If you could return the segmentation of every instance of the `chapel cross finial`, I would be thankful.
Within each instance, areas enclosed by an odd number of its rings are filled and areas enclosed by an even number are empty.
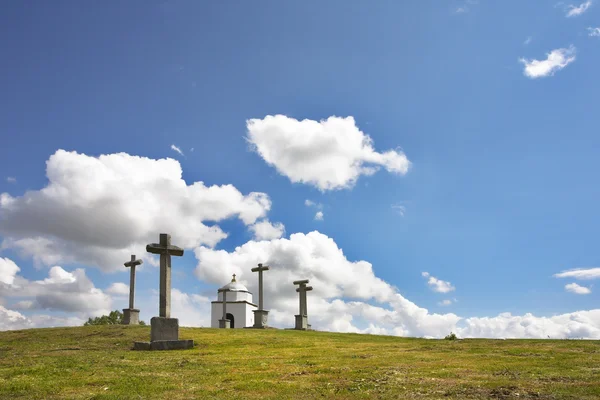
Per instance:
[[[232,282],[236,282],[236,274],[233,274],[232,277]]]

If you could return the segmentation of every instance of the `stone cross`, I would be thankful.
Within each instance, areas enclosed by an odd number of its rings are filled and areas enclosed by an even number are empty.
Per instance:
[[[252,272],[259,272],[259,294],[259,306],[258,310],[253,310],[254,316],[254,328],[261,328],[263,329],[267,327],[268,311],[263,309],[263,271],[267,271],[270,267],[259,263],[257,267],[251,269]]]
[[[262,266],[264,265],[259,263],[257,267],[251,269],[252,272],[259,272],[258,276],[259,278],[258,282],[259,284],[258,288],[259,302],[259,310],[263,310],[263,271],[267,271],[271,268],[268,266]]]
[[[134,301],[135,279],[135,269],[137,265],[140,265],[144,262],[140,259],[136,259],[136,255],[131,255],[131,260],[123,265],[130,268],[130,284],[129,305],[129,309],[134,309]]]
[[[159,317],[170,318],[171,294],[171,256],[183,256],[184,252],[182,248],[172,245],[171,244],[171,236],[164,233],[160,233],[160,243],[153,243],[146,246],[146,251],[151,253],[160,255],[160,274],[159,297]]]
[[[226,302],[226,293],[230,290],[226,289],[218,289],[218,292],[222,293],[223,305],[222,319],[220,320],[219,321],[219,328],[226,328],[226,329],[230,328],[230,320],[227,319]]]
[[[308,329],[307,314],[307,297],[306,292],[313,290],[312,286],[307,286],[310,280],[299,280],[292,283],[299,286],[296,290],[299,294],[299,313],[296,317],[296,324],[295,329],[305,330]]]

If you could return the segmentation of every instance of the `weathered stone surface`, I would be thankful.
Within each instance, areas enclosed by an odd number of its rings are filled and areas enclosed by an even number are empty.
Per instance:
[[[263,329],[267,327],[268,315],[268,311],[258,309],[260,310],[253,310],[254,316],[254,323],[253,328]]]
[[[193,348],[194,343],[193,340],[158,340],[160,341],[148,342],[134,342],[133,350],[143,350],[141,351],[150,350],[176,350],[189,349]]]
[[[150,350],[151,348],[150,346],[150,342],[134,342],[134,345],[133,350]]]
[[[307,330],[308,328],[308,319],[306,315],[295,315],[295,328],[293,329],[300,330]]]
[[[146,246],[147,252],[160,255],[160,272],[159,295],[159,316],[161,317],[170,318],[171,299],[171,256],[183,256],[184,250],[176,246],[171,245],[171,236],[162,232],[160,235],[160,243],[153,243]]]
[[[152,317],[151,322],[151,342],[157,341],[170,340],[178,340],[178,331],[179,327],[177,318]]]
[[[123,309],[123,317],[122,324],[125,325],[139,325],[139,314],[140,310],[138,309]]]
[[[176,350],[189,349],[193,348],[194,343],[193,340],[159,340],[150,343],[150,350]]]
[[[228,319],[220,319],[219,322],[219,328],[223,328],[228,329],[230,328],[230,322],[232,322]]]

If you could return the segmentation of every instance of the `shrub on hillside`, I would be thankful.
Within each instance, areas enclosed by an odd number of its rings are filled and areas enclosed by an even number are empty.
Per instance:
[[[93,318],[89,318],[87,322],[84,323],[84,326],[97,325],[106,325],[121,324],[123,319],[123,315],[120,311],[116,310],[109,313],[109,315],[104,315],[100,317]],[[144,321],[140,321],[140,325],[146,325]]]

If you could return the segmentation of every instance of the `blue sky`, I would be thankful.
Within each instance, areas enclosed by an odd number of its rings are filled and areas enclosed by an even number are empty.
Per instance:
[[[249,226],[264,219],[286,226],[282,240],[315,231],[332,240],[350,263],[364,260],[372,265],[372,274],[394,287],[403,298],[454,326],[453,314],[462,319],[503,315],[549,317],[580,312],[588,329],[581,336],[600,337],[600,313],[594,310],[600,299],[592,279],[559,278],[552,276],[565,270],[598,268],[597,232],[600,221],[597,175],[600,170],[597,101],[600,83],[594,76],[600,62],[600,36],[594,35],[600,24],[600,3],[577,0],[573,3],[474,0],[434,2],[254,2],[137,1],[115,4],[24,2],[9,4],[0,17],[0,45],[3,55],[0,65],[0,192],[20,202],[20,213],[0,206],[1,256],[19,266],[23,286],[5,277],[0,305],[23,324],[36,325],[42,314],[58,318],[51,323],[67,323],[92,315],[90,309],[60,306],[59,300],[40,301],[46,294],[22,288],[48,278],[53,265],[69,273],[82,268],[88,283],[77,290],[102,290],[104,307],[125,308],[127,300],[106,290],[115,282],[129,283],[126,268],[101,266],[87,253],[70,257],[69,245],[93,246],[95,239],[107,252],[141,247],[116,221],[84,223],[102,205],[92,202],[78,205],[81,215],[64,223],[42,195],[36,207],[47,212],[48,220],[22,221],[28,213],[25,192],[38,192],[49,184],[45,163],[60,149],[84,155],[72,163],[121,152],[154,160],[170,157],[179,163],[186,184],[202,181],[206,186],[230,184],[244,196],[257,191],[269,197],[270,207],[256,220],[246,224],[235,205],[234,216],[204,223],[217,226],[229,236],[208,247],[212,255],[256,241]],[[275,123],[258,144],[249,139],[248,121],[278,115],[317,123],[334,117],[355,119],[348,131],[370,136],[374,152],[404,154],[411,164],[406,173],[390,171],[384,162],[373,175],[364,175],[331,191],[289,176],[290,167],[301,176],[311,167],[293,153],[293,143],[276,137],[300,138],[313,128],[290,132]],[[233,261],[224,266],[194,256],[199,243],[188,246],[184,259],[174,261],[174,287],[181,292],[188,324],[202,324],[205,303],[239,266]],[[437,336],[437,330],[415,330],[405,314],[385,328],[348,310],[331,311],[336,298],[348,304],[351,284],[321,279],[319,269],[299,270],[291,263],[288,272],[312,274],[315,297],[324,297],[322,322],[315,314],[316,327],[335,330],[364,330],[371,323],[384,333]],[[136,299],[146,320],[155,315],[158,269],[147,265],[138,275]],[[42,237],[63,248],[62,254],[44,254],[30,242]],[[456,289],[446,293],[435,292],[422,272],[450,284]],[[378,301],[369,293],[361,301],[403,314],[393,300]],[[343,312],[355,319],[351,329],[329,322]],[[534,332],[485,331],[484,336],[535,336]],[[143,198],[158,194],[133,185],[129,196]],[[293,286],[288,296],[273,289],[273,303],[294,300]],[[316,292],[319,282],[322,287],[340,287],[341,296]],[[580,295],[564,288],[574,282],[592,292]],[[364,279],[342,262],[335,272]],[[143,212],[171,213],[124,208],[143,224]],[[242,277],[251,287],[256,279],[246,264]],[[88,242],[72,232],[98,229]],[[280,325],[288,323],[285,306],[268,305],[281,311]],[[83,180],[80,190],[98,189],[93,180]],[[66,181],[72,178],[57,160],[57,171]],[[282,157],[268,163],[260,149]],[[200,219],[193,209],[173,215]],[[328,149],[308,143],[307,150],[326,153]],[[122,247],[107,238],[117,231]],[[123,176],[145,173],[132,167]],[[556,328],[556,335],[576,336]],[[323,220],[313,219],[317,211],[323,211]],[[293,165],[280,165],[289,156]],[[319,206],[305,206],[307,198]],[[60,233],[47,225],[64,227]],[[128,224],[132,231],[143,225]]]

